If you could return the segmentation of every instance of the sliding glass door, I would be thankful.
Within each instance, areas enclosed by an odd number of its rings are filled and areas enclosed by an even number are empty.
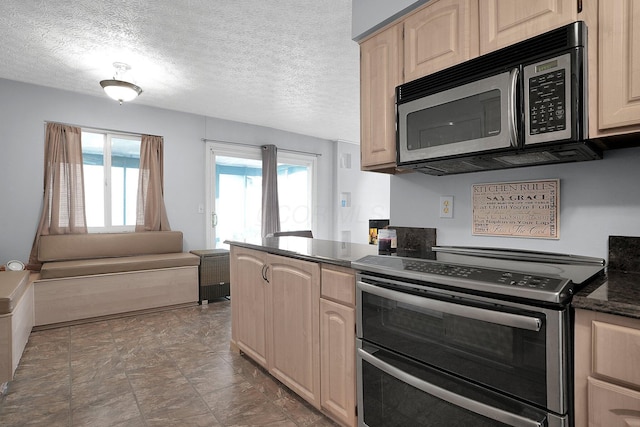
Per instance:
[[[247,241],[261,241],[261,209],[262,187],[261,152],[260,147],[237,146],[233,144],[209,142],[207,146],[208,155],[207,164],[207,247],[212,248],[226,248],[224,240]],[[314,230],[313,218],[316,156],[289,153],[278,150],[278,186],[281,224],[281,230]]]

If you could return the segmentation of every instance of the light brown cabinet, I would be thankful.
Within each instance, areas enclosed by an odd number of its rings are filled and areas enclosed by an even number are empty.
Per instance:
[[[578,20],[586,21],[588,29],[588,62],[589,138],[627,135],[640,132],[640,8],[635,0],[580,1],[576,0],[432,0],[420,8],[401,18],[390,27],[361,43],[361,139],[362,169],[394,173],[396,159],[395,136],[395,86],[449,67],[456,64],[527,39]],[[615,148],[615,139],[606,143],[611,148]]]
[[[396,164],[395,123],[395,87],[401,83],[401,25],[396,25],[382,32],[362,43],[360,47],[360,56],[361,134],[361,170],[381,170],[393,171]]]
[[[577,0],[483,0],[479,2],[480,44],[480,54],[484,54],[513,44],[578,20],[578,7]]]
[[[640,130],[640,4],[635,0],[620,0],[599,1],[598,19],[598,45],[599,49],[598,74],[598,130],[614,130],[613,134],[621,133],[636,132]]]
[[[478,0],[440,0],[430,2],[424,8],[409,16],[403,21],[404,31],[404,82],[411,81],[478,56]]]
[[[585,310],[576,310],[575,365],[575,408],[576,426],[608,427],[640,425],[640,320],[636,319]]]
[[[231,253],[231,263],[232,339],[238,348],[264,367],[285,385],[316,407],[320,409],[319,312],[320,286],[320,266],[316,263],[269,254],[254,250],[232,246]]]
[[[270,254],[257,250],[231,245],[231,270],[232,345],[264,367],[272,375],[300,396],[344,426],[351,427],[356,425],[355,317],[355,273],[351,269],[329,264],[323,264]]]
[[[322,270],[322,288],[320,304],[321,362],[321,405],[334,419],[347,426],[355,426],[357,422],[356,415],[356,377],[355,354],[355,277],[353,270],[339,267],[323,265]]]
[[[232,340],[238,348],[265,368],[267,368],[267,295],[268,289],[263,275],[267,262],[265,253],[261,252],[232,246],[230,254],[231,260],[230,280],[233,285],[231,289],[232,323]]]

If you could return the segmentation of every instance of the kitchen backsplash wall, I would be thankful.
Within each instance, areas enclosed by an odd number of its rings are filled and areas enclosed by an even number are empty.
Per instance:
[[[609,255],[608,264],[609,270],[615,270],[633,273],[640,273],[640,237],[614,236],[609,236]]]
[[[609,235],[640,236],[640,166],[640,147],[606,151],[603,160],[575,163],[543,166],[437,177],[416,173],[400,174],[391,177],[390,216],[391,223],[411,227],[424,227],[437,228],[438,245],[460,245],[490,247],[505,247],[579,254],[608,259],[608,239]],[[560,236],[558,240],[502,237],[475,236],[471,234],[472,214],[471,191],[473,184],[548,179],[560,178]],[[453,218],[439,218],[440,196],[453,196]]]
[[[429,259],[435,259],[435,255],[431,248],[437,244],[436,239],[437,230],[433,228],[405,227],[391,225],[387,228],[396,230],[397,242],[396,256]]]

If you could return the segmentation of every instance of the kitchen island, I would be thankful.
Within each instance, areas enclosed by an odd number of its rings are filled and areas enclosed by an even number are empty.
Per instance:
[[[377,246],[299,237],[288,236],[267,238],[259,242],[244,242],[228,241],[231,248],[230,260],[231,264],[232,347],[242,352],[263,367],[273,376],[315,407],[342,425],[356,426],[355,307],[355,272],[350,268],[351,262],[370,254],[377,254]]]

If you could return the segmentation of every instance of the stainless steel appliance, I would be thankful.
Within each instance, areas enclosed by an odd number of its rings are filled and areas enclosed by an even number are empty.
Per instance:
[[[569,25],[402,85],[396,87],[397,119],[397,165],[402,168],[418,170],[427,174],[441,175],[553,163],[600,159],[603,153],[598,146],[588,139],[587,27],[582,21]]]
[[[357,385],[359,425],[371,427],[396,426],[572,426],[572,317],[569,305],[573,292],[604,271],[604,259],[524,251],[454,247],[435,247],[436,260],[381,256],[367,256],[351,264],[357,271]]]

